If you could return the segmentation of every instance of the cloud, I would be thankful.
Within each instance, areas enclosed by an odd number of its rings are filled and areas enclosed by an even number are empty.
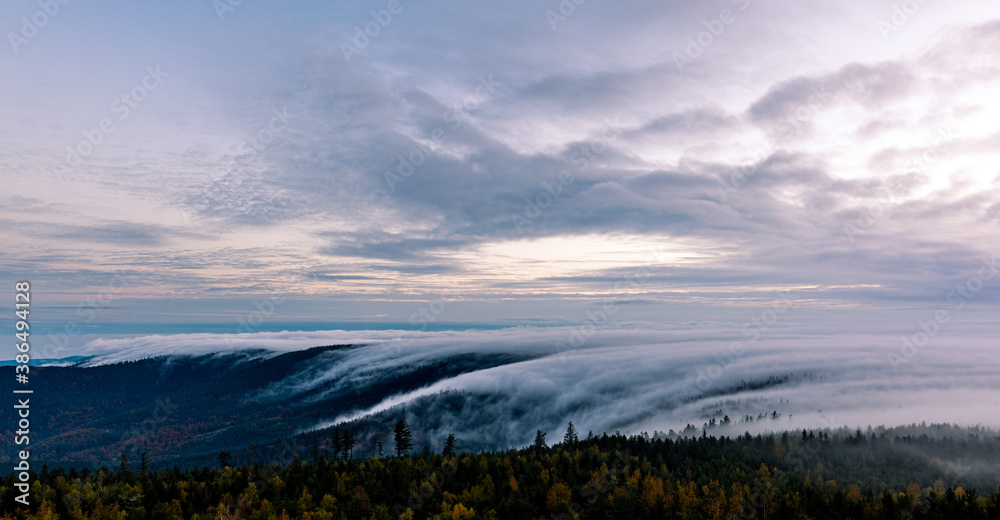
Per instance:
[[[4,226],[26,247],[3,252],[7,272],[32,268],[39,279],[67,289],[68,306],[92,288],[102,269],[163,270],[130,295],[169,306],[166,295],[239,295],[252,291],[303,293],[319,304],[331,293],[362,306],[450,289],[486,305],[465,312],[493,322],[526,315],[557,321],[602,295],[589,294],[634,266],[624,245],[615,257],[553,245],[555,256],[501,269],[498,249],[627,237],[622,243],[681,243],[687,250],[660,265],[641,292],[620,299],[729,307],[759,298],[757,286],[815,286],[815,301],[835,307],[935,305],[992,253],[999,205],[993,156],[998,129],[992,99],[998,71],[992,51],[999,33],[996,8],[925,10],[886,42],[875,28],[885,9],[861,3],[729,4],[737,18],[682,72],[673,58],[717,16],[720,5],[631,2],[612,5],[587,3],[554,31],[540,6],[521,3],[456,7],[438,2],[410,6],[348,62],[341,49],[379,6],[311,3],[295,16],[273,6],[243,6],[223,23],[193,4],[173,6],[200,21],[182,47],[174,48],[177,30],[134,23],[152,32],[115,61],[103,58],[135,40],[123,15],[107,2],[76,25],[44,33],[51,46],[32,45],[32,59],[1,58],[21,83],[3,80],[15,107],[0,130],[13,146],[0,153],[8,193],[0,201],[9,214]],[[66,178],[56,183],[48,165],[63,159],[108,113],[107,108],[157,56],[172,75]],[[558,303],[519,312],[498,312],[527,293]],[[107,34],[98,54],[73,46],[76,34]],[[149,21],[163,19],[163,6],[145,6]],[[984,289],[977,301],[996,303],[995,289]],[[946,129],[956,137],[945,147],[935,142]],[[66,76],[77,66],[102,73]]]
[[[377,277],[362,275],[341,274],[324,272],[309,271],[307,272],[301,273],[303,277],[314,280],[329,281],[337,282],[345,280],[375,280]]]
[[[774,123],[794,115],[798,111],[806,112],[820,109],[842,95],[868,108],[883,107],[907,95],[919,80],[907,64],[896,62],[887,62],[873,65],[854,63],[845,66],[836,72],[821,77],[799,77],[783,81],[771,87],[765,95],[750,106],[748,113],[755,122]]]
[[[316,400],[343,392],[386,383],[417,366],[458,363],[462,356],[508,355],[459,375],[435,381],[423,388],[386,398],[379,404],[319,423],[318,427],[371,414],[410,408],[415,425],[430,439],[453,431],[472,442],[489,429],[501,429],[494,445],[524,445],[537,427],[554,434],[572,420],[581,430],[633,432],[676,429],[727,415],[734,419],[778,412],[781,419],[737,424],[731,432],[847,426],[900,425],[923,421],[998,426],[991,411],[1000,398],[1000,389],[994,376],[999,367],[990,337],[956,333],[954,326],[946,325],[925,344],[909,349],[901,337],[919,337],[919,327],[902,335],[867,332],[863,323],[834,334],[815,334],[810,327],[780,322],[762,332],[739,325],[647,326],[588,329],[578,327],[520,328],[464,332],[334,331],[303,333],[263,333],[237,336],[205,335],[161,336],[93,341],[85,352],[99,356],[91,365],[155,355],[190,355],[258,349],[250,355],[288,351],[321,344],[350,344],[355,346],[329,352],[252,397],[293,401]],[[457,394],[476,397],[478,405],[434,417],[430,410]]]
[[[712,107],[664,116],[647,123],[639,129],[633,130],[629,133],[636,136],[649,134],[658,135],[682,133],[691,133],[710,132],[720,129],[730,129],[739,123],[738,119],[728,114],[722,109],[718,107]]]
[[[172,238],[185,238],[204,239],[208,236],[195,233],[174,230],[162,225],[155,224],[121,221],[102,221],[89,225],[77,225],[42,223],[21,224],[22,230],[30,229],[34,235],[61,241],[78,241],[122,246],[147,247],[165,246]]]
[[[341,239],[335,244],[323,248],[321,253],[332,256],[357,257],[382,260],[405,261],[424,260],[435,257],[434,252],[453,250],[467,243],[467,241],[452,239],[438,239],[430,238],[418,239],[408,238],[380,233],[378,239],[370,234]]]

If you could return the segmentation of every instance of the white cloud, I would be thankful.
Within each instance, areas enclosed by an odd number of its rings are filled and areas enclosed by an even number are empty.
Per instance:
[[[110,352],[97,359],[98,364],[152,355],[199,354],[229,349],[263,348],[277,353],[322,344],[366,344],[329,353],[327,358],[289,375],[257,397],[294,400],[308,392],[362,388],[402,375],[408,366],[455,362],[457,355],[511,354],[509,361],[444,379],[417,390],[390,397],[375,406],[331,419],[318,427],[403,405],[416,406],[420,398],[451,390],[490,395],[489,410],[468,411],[441,419],[437,429],[470,432],[499,424],[477,424],[469,414],[501,416],[510,442],[529,442],[518,437],[537,428],[553,431],[571,420],[583,430],[631,432],[678,429],[690,422],[700,427],[710,416],[734,418],[778,411],[781,419],[736,425],[733,431],[769,429],[908,424],[921,421],[1000,426],[992,412],[1000,400],[1000,388],[994,376],[1000,367],[993,338],[941,333],[898,364],[890,355],[900,355],[902,335],[841,332],[836,335],[817,335],[791,325],[772,328],[755,341],[735,327],[706,326],[687,329],[656,327],[600,329],[577,348],[556,347],[568,344],[575,328],[519,328],[488,331],[405,333],[384,331],[251,334],[228,342],[225,336],[201,335],[163,336],[92,342],[89,353]],[[732,350],[733,341],[740,341],[743,348]]]

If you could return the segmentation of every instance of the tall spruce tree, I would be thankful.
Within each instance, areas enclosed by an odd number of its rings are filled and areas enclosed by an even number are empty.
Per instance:
[[[335,460],[340,458],[343,446],[343,442],[339,426],[334,428],[333,437],[333,451]]]
[[[569,422],[566,432],[563,439],[563,444],[570,444],[578,442],[578,435],[574,426],[572,422]]]
[[[442,453],[445,456],[450,456],[454,455],[458,448],[458,445],[454,434],[449,434],[445,441]]]
[[[348,461],[352,457],[355,440],[353,430],[349,428],[346,428],[343,435],[342,449],[343,459]]]
[[[394,428],[394,438],[398,457],[402,457],[403,454],[408,452],[413,447],[412,440],[412,434],[408,424],[405,419],[400,419],[396,424]]]
[[[538,429],[536,432],[536,437],[532,447],[539,450],[547,448],[546,440],[546,433]]]

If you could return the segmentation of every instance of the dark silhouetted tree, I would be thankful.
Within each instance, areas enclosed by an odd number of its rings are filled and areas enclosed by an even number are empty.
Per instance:
[[[333,450],[335,459],[340,458],[343,446],[343,442],[339,426],[334,428],[333,437]]]
[[[353,430],[348,428],[344,430],[342,446],[343,459],[348,460],[352,457],[353,453],[353,448],[355,443],[355,439]]]
[[[442,454],[446,456],[450,456],[454,455],[458,448],[458,445],[454,434],[449,434],[445,441],[443,449]]]
[[[224,450],[219,453],[218,458],[219,466],[222,468],[229,467],[231,460],[231,456],[230,452]]]
[[[413,447],[412,442],[412,434],[408,424],[405,419],[400,419],[396,424],[394,428],[394,439],[396,447],[397,456],[400,457]]]
[[[546,440],[546,433],[538,429],[536,432],[536,436],[533,445],[534,448],[539,450],[547,448]]]
[[[564,435],[563,442],[565,444],[569,444],[578,442],[578,435],[574,426],[572,422],[569,422],[567,429]]]

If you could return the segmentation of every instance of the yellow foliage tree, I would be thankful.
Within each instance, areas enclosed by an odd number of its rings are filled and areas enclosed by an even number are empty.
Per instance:
[[[653,507],[659,502],[666,503],[666,496],[662,479],[658,477],[647,475],[643,481],[641,497],[643,502],[649,507]]]
[[[554,513],[567,511],[572,498],[572,493],[569,487],[565,484],[561,482],[557,482],[550,487],[547,497],[546,506],[549,511]]]
[[[475,513],[473,509],[467,509],[463,504],[459,503],[454,508],[452,511],[452,520],[473,520],[475,517]]]

